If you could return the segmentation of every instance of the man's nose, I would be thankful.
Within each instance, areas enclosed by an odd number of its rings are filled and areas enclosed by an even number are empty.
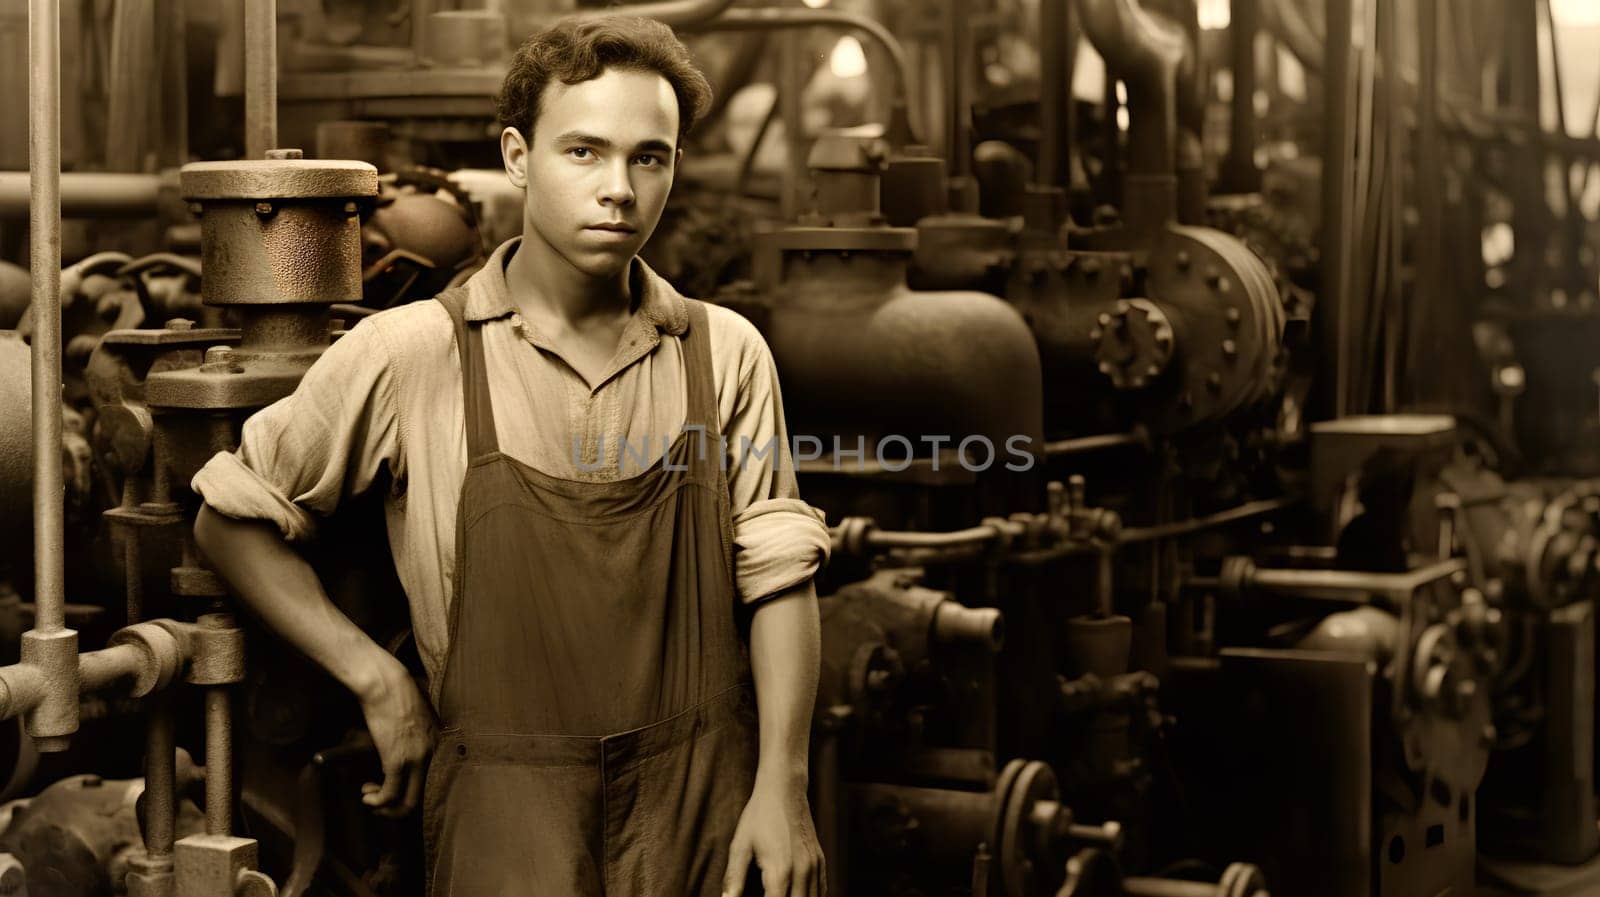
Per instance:
[[[626,163],[609,167],[599,194],[600,201],[605,205],[628,205],[634,203],[635,195]]]

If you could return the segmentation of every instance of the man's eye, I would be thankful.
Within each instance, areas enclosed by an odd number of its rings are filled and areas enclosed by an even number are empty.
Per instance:
[[[652,155],[642,155],[637,158],[638,163],[647,167],[653,167],[662,164],[660,157]]]
[[[582,159],[589,158],[592,154],[588,148],[584,147],[573,147],[567,151],[576,158]]]

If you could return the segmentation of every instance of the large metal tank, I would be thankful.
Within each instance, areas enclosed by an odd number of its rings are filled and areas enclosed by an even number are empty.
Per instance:
[[[766,260],[767,336],[780,372],[791,434],[820,438],[824,452],[865,446],[866,464],[897,465],[909,455],[928,459],[939,451],[959,451],[965,439],[970,466],[983,466],[992,445],[992,467],[1017,459],[1006,448],[1036,451],[1042,438],[1039,358],[1032,335],[1019,314],[996,296],[970,291],[915,291],[906,284],[907,268],[916,246],[916,230],[886,226],[879,212],[878,191],[884,148],[875,140],[834,136],[820,140],[812,156],[818,211],[801,224],[761,238]]]

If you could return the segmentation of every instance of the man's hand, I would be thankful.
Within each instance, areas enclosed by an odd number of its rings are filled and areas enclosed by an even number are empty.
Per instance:
[[[767,782],[758,775],[754,789],[736,827],[723,888],[723,897],[741,897],[750,862],[754,860],[760,869],[764,892],[767,897],[825,897],[826,888],[824,859],[813,824],[803,782]]]
[[[380,757],[384,777],[382,783],[364,783],[362,801],[383,816],[401,817],[410,813],[418,804],[423,786],[427,759],[435,744],[436,730],[433,712],[411,677],[400,664],[396,663],[391,667],[386,667],[373,686],[358,693],[366,723]]]

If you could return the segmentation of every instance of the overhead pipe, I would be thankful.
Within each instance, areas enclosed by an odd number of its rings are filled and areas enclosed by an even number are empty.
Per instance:
[[[1129,227],[1138,232],[1161,226],[1175,219],[1177,206],[1174,167],[1176,140],[1176,74],[1186,55],[1187,39],[1181,29],[1148,13],[1137,0],[1078,0],[1084,30],[1104,60],[1109,74],[1125,83],[1130,114],[1127,171],[1124,199]]]
[[[912,81],[910,63],[903,45],[882,23],[865,15],[833,9],[785,8],[742,8],[730,9],[713,19],[694,22],[679,26],[686,31],[724,31],[767,30],[832,26],[853,29],[875,43],[891,60],[893,82],[888,137],[893,144],[918,143],[922,129],[910,112],[909,88]],[[628,6],[617,8],[633,15],[641,6]]]
[[[1308,73],[1318,75],[1323,74],[1325,58],[1324,38],[1316,32],[1311,23],[1291,0],[1259,0],[1262,4],[1260,23],[1269,33],[1281,43]]]

